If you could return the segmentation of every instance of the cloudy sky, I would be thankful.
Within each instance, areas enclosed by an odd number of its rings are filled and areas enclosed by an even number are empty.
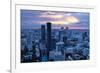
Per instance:
[[[89,27],[89,13],[77,12],[61,12],[49,11],[45,11],[31,10],[21,10],[21,28],[28,28],[26,29],[35,28],[40,28],[42,24],[43,25],[44,25],[48,22],[51,22],[52,23],[52,27],[53,27],[57,28],[62,26],[65,27],[69,27],[71,29],[88,29]]]

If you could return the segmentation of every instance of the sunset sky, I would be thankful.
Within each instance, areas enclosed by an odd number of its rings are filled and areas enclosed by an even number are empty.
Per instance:
[[[53,27],[57,27],[56,28],[63,26],[64,27],[69,27],[71,29],[89,29],[89,13],[77,12],[60,12],[50,11],[46,11],[32,10],[21,10],[21,28],[25,29],[36,28],[40,28],[41,26],[39,25],[43,25],[44,23],[44,26],[47,22],[51,22]]]

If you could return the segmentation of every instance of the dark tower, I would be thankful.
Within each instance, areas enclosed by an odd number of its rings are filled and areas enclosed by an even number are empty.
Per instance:
[[[49,21],[47,24],[47,49],[50,50],[51,50],[51,23]]]
[[[52,40],[51,35],[51,23],[49,21],[47,24],[47,39],[46,37],[47,41],[46,39],[47,45],[47,57],[49,61],[49,52],[51,49],[51,38]]]
[[[45,42],[45,25],[41,25],[41,38],[42,42],[46,43]]]

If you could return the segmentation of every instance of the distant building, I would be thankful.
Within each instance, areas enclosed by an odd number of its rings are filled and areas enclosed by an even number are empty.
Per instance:
[[[64,48],[64,42],[59,41],[59,42],[56,43],[56,50],[58,51],[62,51]]]
[[[64,46],[67,46],[67,36],[64,36],[63,38]]]
[[[67,30],[70,28],[68,27],[64,28]]]
[[[52,37],[51,48],[52,50],[56,49],[56,38]]]
[[[59,32],[59,41],[63,41],[63,37],[67,36],[66,31],[64,28],[65,27],[61,27],[60,31]]]

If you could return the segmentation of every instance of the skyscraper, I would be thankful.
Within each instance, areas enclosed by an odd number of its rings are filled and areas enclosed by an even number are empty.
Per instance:
[[[64,31],[64,27],[61,27],[60,31],[59,32],[59,41],[63,41],[63,36],[65,35]]]
[[[51,49],[51,23],[49,22],[47,22],[47,48],[49,52]]]
[[[41,25],[41,40],[44,44],[45,42],[45,25]]]

